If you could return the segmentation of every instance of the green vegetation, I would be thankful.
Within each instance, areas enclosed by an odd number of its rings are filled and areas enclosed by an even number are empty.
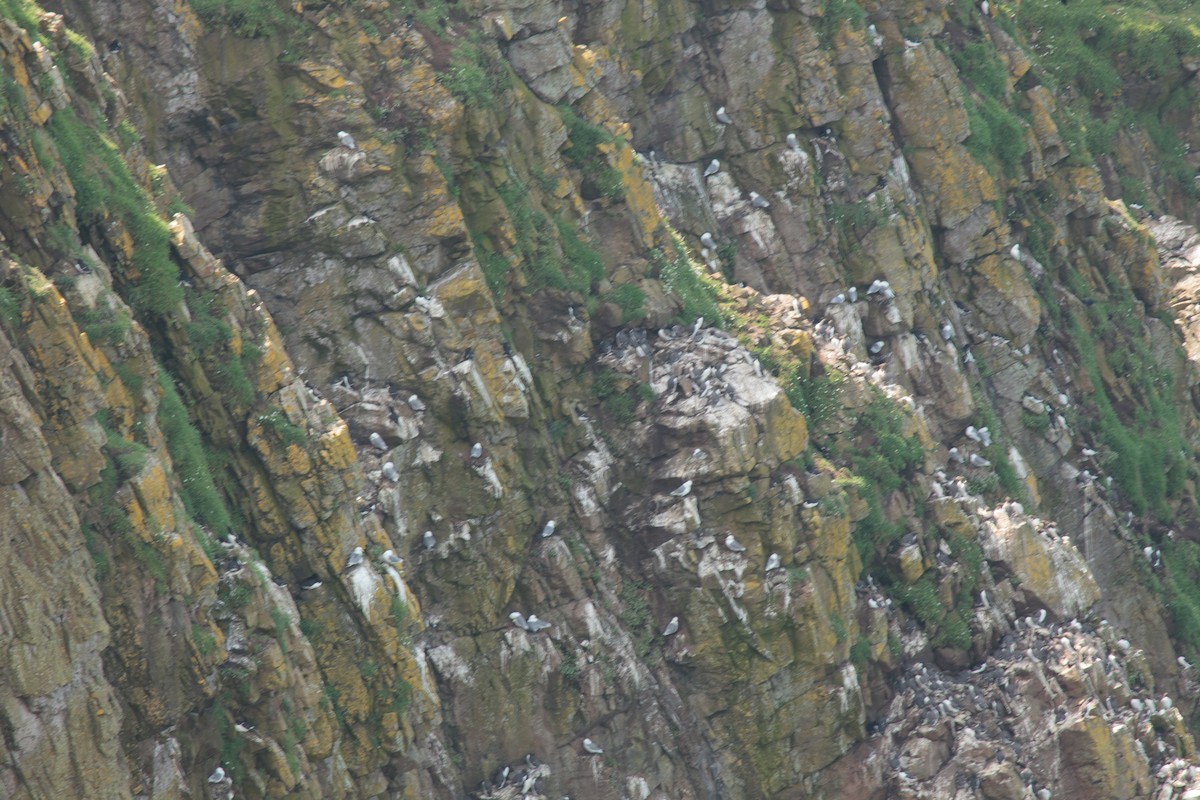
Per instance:
[[[888,220],[889,213],[885,200],[868,197],[856,202],[848,203],[833,203],[829,209],[829,218],[838,237],[839,245],[843,251],[848,253],[857,251],[868,234]]]
[[[10,330],[15,331],[20,324],[21,316],[20,300],[11,288],[0,286],[0,323]]]
[[[713,281],[702,273],[690,260],[677,234],[672,231],[672,247],[669,255],[659,248],[651,251],[651,260],[662,281],[681,302],[682,306],[680,317],[683,322],[689,324],[699,317],[703,317],[708,325],[721,326],[724,321],[717,304],[717,292]]]
[[[462,42],[451,51],[449,68],[438,75],[438,79],[448,91],[470,108],[481,110],[496,108],[501,94],[508,88],[510,79],[507,65],[491,45],[486,44],[482,37],[474,37],[470,40]]]
[[[98,225],[110,214],[120,221],[132,238],[134,245],[129,274],[122,276],[128,288],[127,297],[138,312],[162,315],[176,308],[182,299],[178,267],[171,258],[168,229],[144,191],[136,184],[115,144],[91,125],[79,119],[70,107],[56,111],[47,125],[76,192],[76,213],[81,226]]]
[[[251,38],[266,36],[280,32],[291,32],[300,28],[303,24],[298,17],[288,11],[275,0],[192,0],[191,5],[200,18],[211,25],[226,25],[240,36]]]
[[[622,146],[624,144],[602,127],[591,123],[579,117],[569,105],[558,106],[559,113],[568,131],[568,141],[563,153],[569,162],[581,171],[584,181],[582,192],[585,197],[602,196],[615,202],[624,199],[624,185],[622,173],[610,164],[602,151],[601,146]]]
[[[866,13],[855,0],[827,0],[824,4],[824,14],[822,23],[818,29],[818,35],[823,46],[832,47],[835,36],[843,22],[848,22],[853,28],[860,29],[866,25]]]
[[[625,321],[630,322],[642,319],[646,316],[643,308],[645,297],[644,291],[635,284],[628,283],[616,286],[604,296],[605,300],[618,306],[621,310]]]
[[[219,537],[229,534],[233,528],[229,513],[215,485],[203,447],[200,434],[192,424],[175,386],[164,370],[159,369],[159,385],[162,392],[158,414],[159,425],[165,437],[174,467],[181,484],[183,501],[188,514]]]
[[[998,101],[989,97],[983,97],[978,102],[966,101],[966,107],[971,133],[963,144],[978,161],[995,174],[998,169],[1004,176],[1013,177],[1019,174],[1022,161],[1028,150],[1024,123],[1014,114]]]
[[[307,435],[303,429],[290,422],[282,410],[278,409],[273,409],[258,416],[257,420],[265,429],[270,431],[286,445],[303,445],[307,440]]]
[[[209,627],[196,624],[192,624],[192,638],[201,656],[206,657],[212,654],[216,647],[216,637]]]

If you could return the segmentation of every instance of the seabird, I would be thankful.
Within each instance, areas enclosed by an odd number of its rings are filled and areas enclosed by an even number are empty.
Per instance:
[[[868,296],[879,294],[883,293],[886,297],[891,290],[889,282],[882,279],[875,279],[867,291]]]
[[[686,497],[690,492],[693,485],[693,481],[689,479],[680,486],[671,492],[670,495],[676,497]]]
[[[1047,609],[1044,608],[1039,610],[1037,621],[1039,625],[1043,625],[1045,623],[1048,614]]]
[[[795,151],[799,151],[800,148],[797,137],[795,133],[788,133],[786,137],[786,143],[789,148]]]
[[[426,530],[423,535],[423,541],[424,547],[428,550],[432,550],[436,545],[436,538],[434,534],[431,530]]]
[[[719,173],[720,169],[720,162],[716,159],[712,159],[703,172],[703,177],[710,177]]]
[[[703,246],[716,251],[717,247],[714,238],[710,232],[705,232],[701,235],[700,240]]]
[[[734,552],[739,553],[746,552],[746,547],[736,540],[734,534],[730,533],[725,539],[725,544],[728,549]]]
[[[942,324],[940,331],[944,340],[949,341],[953,340],[955,336],[954,328],[950,322],[947,321]]]
[[[240,721],[235,723],[235,731],[239,733],[245,733],[255,730],[255,725],[245,722]]]
[[[356,145],[352,136],[345,131],[340,131],[336,133],[339,141],[342,145],[351,150],[356,150]]]
[[[869,347],[869,351],[871,355],[875,355],[879,353],[885,346],[885,342],[881,340],[875,342]]]
[[[597,745],[594,741],[586,737],[583,739],[582,746],[587,753],[595,755],[598,754],[603,754],[603,749]]]
[[[1081,451],[1083,456],[1089,458],[1097,455],[1097,451],[1090,448],[1084,447]]]
[[[673,616],[664,629],[662,634],[665,638],[671,636],[678,632],[680,625],[678,616]]]
[[[990,16],[990,7],[989,0],[982,0],[980,7],[981,11],[984,16]]]
[[[371,432],[369,439],[371,444],[380,451],[385,451],[389,449],[383,437],[377,432]]]
[[[547,521],[541,530],[541,538],[549,538],[555,532],[556,524],[556,520],[552,519]]]
[[[1184,656],[1178,656],[1177,661],[1178,665],[1184,670],[1191,669],[1192,666],[1187,660]]]
[[[218,766],[210,775],[207,780],[211,784],[218,784],[224,781],[226,777],[226,772],[222,766]]]
[[[1164,694],[1160,700],[1160,704],[1163,710],[1170,710],[1173,706],[1173,702],[1172,698],[1168,695]]]
[[[978,428],[978,432],[981,444],[985,447],[989,447],[993,441],[988,427],[985,426]]]
[[[981,437],[976,427],[972,425],[968,425],[963,434],[969,439],[976,442],[981,442]]]
[[[530,614],[526,621],[527,629],[530,633],[536,633],[551,627],[551,623],[546,622],[538,618],[536,614]]]
[[[948,452],[950,459],[956,463],[960,463],[960,464],[964,462],[964,458],[961,453],[957,447],[951,447]]]
[[[300,582],[300,586],[302,590],[314,590],[322,586],[322,580],[315,574],[305,579]]]
[[[1010,249],[1009,253],[1014,260],[1021,261],[1021,255],[1020,247],[1019,243],[1013,245]]]
[[[845,294],[840,293],[834,296],[829,302],[830,305],[844,304],[846,302],[846,298]]]
[[[766,562],[765,571],[772,571],[781,568],[781,559],[778,553],[772,553]]]
[[[847,300],[851,303],[857,302],[858,296],[858,291],[856,287],[851,286],[847,290],[846,294]]]
[[[528,631],[530,630],[526,618],[519,612],[514,611],[508,615],[513,624],[522,629]]]
[[[972,466],[983,468],[991,466],[991,462],[979,455],[972,453],[970,456],[970,462]]]
[[[507,782],[510,772],[510,767],[507,765],[503,765],[497,772],[494,779],[494,783],[497,789],[503,787]]]
[[[396,555],[392,549],[387,549],[382,556],[384,562],[390,565],[397,565],[403,562],[403,559]]]
[[[870,24],[867,29],[868,34],[871,38],[872,43],[877,47],[881,46],[884,41],[884,37],[878,33],[876,26],[874,24]]]
[[[393,462],[389,461],[383,464],[382,469],[382,475],[393,482],[398,482],[400,478],[400,475]]]
[[[426,410],[426,406],[416,394],[411,394],[407,401],[408,404],[413,411],[420,412]]]
[[[725,106],[720,106],[715,113],[715,117],[718,122],[723,125],[727,125],[732,124],[732,118],[727,114]]]
[[[770,202],[755,191],[751,191],[749,194],[750,200],[753,206],[762,209],[770,208]]]
[[[692,332],[693,338],[698,335],[699,331],[703,327],[704,323],[704,317],[700,315],[695,321],[693,325]]]
[[[364,553],[363,547],[357,545],[348,558],[346,568],[349,569],[359,565],[363,563]]]
[[[483,453],[483,448],[481,443],[477,442],[473,444],[470,453],[470,457],[476,459],[481,457]]]

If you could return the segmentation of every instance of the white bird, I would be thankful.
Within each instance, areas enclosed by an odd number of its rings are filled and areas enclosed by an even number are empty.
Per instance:
[[[1093,457],[1097,455],[1097,451],[1090,448],[1084,447],[1081,452],[1083,456],[1088,458]]]
[[[1126,639],[1120,639],[1116,641],[1116,646],[1121,650],[1125,652],[1129,651],[1131,647],[1131,643]]]
[[[1154,548],[1149,545],[1143,548],[1143,555],[1148,561],[1152,560]]]
[[[1178,656],[1177,661],[1178,665],[1184,670],[1191,669],[1192,666],[1187,660],[1184,656]]]
[[[972,453],[969,460],[972,466],[983,468],[991,466],[991,462],[979,455]]]
[[[700,240],[703,246],[713,250],[717,250],[717,246],[711,232],[705,232],[701,235]]]
[[[1173,702],[1172,698],[1168,695],[1164,694],[1160,700],[1160,704],[1163,710],[1170,710],[1173,706]]]
[[[670,495],[676,497],[685,497],[690,493],[693,485],[693,481],[689,479],[676,489],[670,492]]]
[[[541,530],[540,534],[542,538],[548,538],[555,532],[556,526],[556,522],[553,518],[546,522]]]
[[[1021,250],[1019,244],[1014,244],[1010,249],[1009,253],[1014,260],[1021,261]]]
[[[224,781],[226,777],[226,772],[222,766],[218,766],[210,775],[207,780],[211,784],[218,784]]]
[[[251,724],[244,722],[235,722],[235,731],[242,734],[247,733],[254,730],[255,726]]]
[[[339,141],[342,145],[351,150],[356,149],[356,145],[352,136],[345,131],[340,131],[336,133]]]
[[[413,411],[420,412],[426,410],[426,406],[416,394],[411,394],[407,401],[408,404]]]
[[[1037,621],[1039,625],[1044,624],[1047,618],[1048,613],[1046,609],[1044,608],[1039,610]]]
[[[964,463],[964,458],[957,447],[951,447],[948,452],[950,459],[956,463]]]
[[[872,24],[867,27],[867,32],[874,46],[878,47],[882,45],[884,41],[884,37],[880,34],[879,34],[875,25]]]
[[[984,16],[990,16],[990,7],[989,0],[982,0],[980,7],[981,11]]]
[[[1145,710],[1145,705],[1141,699],[1137,698],[1130,698],[1130,705],[1136,712],[1140,713]]]
[[[589,738],[585,737],[582,743],[584,750],[590,754],[596,755],[597,754],[603,754],[604,750]]]
[[[752,205],[761,209],[765,209],[770,207],[770,202],[755,191],[751,191],[749,195]]]
[[[483,448],[481,443],[477,442],[473,444],[470,453],[470,457],[476,459],[481,457],[483,453]]]
[[[348,558],[346,568],[349,569],[362,564],[364,556],[364,551],[362,546],[356,546]]]
[[[986,609],[990,607],[989,601],[985,590],[980,592],[980,598],[982,607]]]
[[[799,151],[800,148],[797,137],[795,133],[788,133],[786,137],[786,143],[788,147],[794,151]]]
[[[536,633],[551,627],[551,623],[546,622],[538,618],[536,614],[530,614],[527,620],[527,628],[530,633]]]
[[[1052,796],[1052,792],[1047,788],[1042,788],[1044,789],[1039,790],[1037,794],[1038,800],[1051,800]]]
[[[678,616],[673,616],[664,629],[662,634],[665,638],[671,636],[678,632],[680,625]]]
[[[890,282],[880,279],[875,279],[870,286],[867,291],[868,296],[879,294],[884,292],[890,288]]]
[[[981,437],[976,427],[972,425],[968,425],[964,432],[965,436],[969,439],[976,442],[981,442]]]
[[[989,447],[992,443],[992,439],[989,428],[985,426],[978,429],[981,444],[985,447]]]
[[[720,162],[716,159],[712,159],[703,172],[703,177],[710,177],[719,173],[720,169]]]
[[[955,336],[954,328],[950,322],[947,321],[942,324],[940,331],[944,340],[949,341],[953,340]]]
[[[736,539],[732,533],[729,533],[725,539],[725,545],[731,551],[739,553],[746,552],[746,547],[736,540]]]
[[[434,534],[431,530],[426,530],[423,535],[423,545],[428,550],[432,550],[436,545],[436,538]]]
[[[519,612],[515,612],[510,613],[509,617],[513,624],[524,630],[529,631],[528,623],[524,616]]]
[[[392,461],[388,461],[383,464],[382,468],[382,472],[385,477],[393,482],[398,482],[400,478],[400,474]]]
[[[384,562],[390,565],[397,565],[403,562],[403,559],[396,555],[392,549],[387,549],[382,556]]]
[[[772,553],[766,562],[765,571],[769,572],[781,568],[781,557],[776,553]]]
[[[858,292],[857,288],[852,286],[847,289],[846,296],[849,302],[853,303],[857,302],[858,296]]]
[[[732,124],[732,120],[726,111],[725,106],[720,106],[715,113],[715,117],[718,122],[723,125],[727,125]]]
[[[880,340],[873,343],[869,348],[870,354],[875,355],[877,354],[884,348],[885,344],[882,340]]]
[[[846,297],[844,293],[839,293],[832,298],[829,302],[830,305],[844,304],[846,301]]]
[[[693,338],[698,335],[699,331],[704,325],[704,317],[700,315],[695,321],[693,325],[692,332]]]
[[[371,444],[380,451],[385,451],[389,449],[383,437],[377,432],[371,432],[369,439]]]

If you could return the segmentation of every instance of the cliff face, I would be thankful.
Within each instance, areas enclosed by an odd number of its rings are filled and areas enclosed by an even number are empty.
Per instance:
[[[1196,12],[1146,1],[1110,15],[1094,2],[701,5],[186,2],[0,0],[4,89],[0,112],[0,442],[2,794],[7,797],[814,798],[1156,798],[1193,796],[1200,605],[1195,489],[1198,404],[1195,164]]]

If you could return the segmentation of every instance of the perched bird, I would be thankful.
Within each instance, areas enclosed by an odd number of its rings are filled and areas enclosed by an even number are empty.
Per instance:
[[[470,457],[476,459],[481,457],[483,453],[483,448],[481,443],[477,442],[473,444],[473,445],[470,451]]]
[[[851,303],[857,302],[858,296],[858,291],[856,287],[851,286],[847,289],[846,296],[847,300]]]
[[[385,451],[389,449],[382,436],[377,432],[371,432],[369,439],[371,444],[380,451]]]
[[[1187,660],[1184,656],[1178,656],[1177,661],[1178,665],[1184,670],[1189,670],[1192,666]]]
[[[991,466],[991,462],[979,455],[972,453],[969,459],[972,466],[983,468]]]
[[[701,235],[700,240],[703,246],[713,250],[717,248],[714,238],[710,232],[705,232]]]
[[[392,461],[388,461],[383,464],[382,469],[382,475],[393,482],[398,482],[400,479],[400,474]]]
[[[337,134],[340,144],[351,150],[356,150],[356,145],[352,136],[345,131],[339,131]]]
[[[968,425],[963,434],[969,439],[976,442],[981,442],[981,437],[976,427],[972,425]]]
[[[985,16],[990,16],[990,7],[989,0],[982,0],[980,7],[981,12]]]
[[[725,544],[728,549],[734,552],[739,553],[746,552],[746,547],[736,540],[735,536],[730,532],[725,539]]]
[[[732,120],[726,111],[725,106],[720,106],[715,113],[715,117],[718,122],[723,125],[727,125],[732,124]]]
[[[988,427],[979,427],[978,432],[980,439],[980,443],[985,447],[989,447],[993,441]]]
[[[423,535],[423,545],[428,550],[432,550],[436,545],[436,538],[434,534],[431,530],[426,530]]]
[[[719,173],[720,169],[720,162],[716,159],[712,159],[703,172],[703,177],[710,177]]]
[[[529,626],[525,617],[519,612],[514,611],[508,615],[513,624],[524,630],[529,631]]]
[[[781,560],[778,553],[772,553],[769,557],[766,563],[765,570],[769,572],[781,568]]]
[[[700,315],[695,321],[693,325],[692,332],[692,336],[694,337],[698,335],[700,330],[704,324],[704,317]]]
[[[426,406],[416,394],[412,394],[407,400],[408,404],[413,411],[420,412],[426,410]]]
[[[679,623],[679,619],[677,616],[673,616],[664,629],[662,634],[665,638],[671,636],[678,632],[680,626]]]
[[[305,579],[300,582],[300,586],[302,590],[314,590],[322,586],[322,582],[318,576],[315,574]]]
[[[587,753],[595,755],[598,754],[603,754],[604,750],[589,738],[584,737],[582,744],[584,749]]]
[[[762,209],[770,208],[770,202],[755,191],[751,191],[749,195],[752,206]]]
[[[555,520],[551,519],[546,522],[541,530],[541,538],[549,538],[555,532],[556,524]]]
[[[676,497],[685,497],[690,493],[693,485],[693,481],[689,479],[680,486],[671,492],[670,495]]]
[[[356,546],[348,558],[346,568],[349,569],[362,564],[364,559],[364,551],[362,546]]]
[[[226,772],[222,766],[218,766],[210,775],[208,778],[208,783],[213,784],[218,784],[224,781],[226,777]]]
[[[832,298],[829,302],[830,305],[834,305],[843,304],[846,302],[846,295],[843,293],[839,293]]]
[[[880,34],[879,34],[875,25],[872,24],[867,27],[867,33],[875,47],[880,47],[884,42],[884,37]]]
[[[949,341],[953,340],[955,337],[955,332],[951,323],[947,321],[941,325],[940,331],[944,340]]]
[[[247,733],[255,729],[255,725],[242,721],[235,722],[235,731],[239,733]]]
[[[1011,256],[1014,260],[1021,261],[1021,250],[1019,244],[1014,244],[1009,252]]]
[[[384,562],[390,565],[397,565],[403,562],[403,559],[396,555],[392,549],[387,549],[382,556]]]
[[[527,630],[531,633],[536,633],[551,627],[551,623],[546,622],[538,618],[536,614],[530,614],[527,620]]]
[[[800,147],[796,133],[788,133],[786,137],[786,143],[788,147],[794,151],[799,151]]]
[[[875,342],[869,347],[869,351],[871,355],[876,355],[883,350],[885,346],[885,342],[881,340]]]

